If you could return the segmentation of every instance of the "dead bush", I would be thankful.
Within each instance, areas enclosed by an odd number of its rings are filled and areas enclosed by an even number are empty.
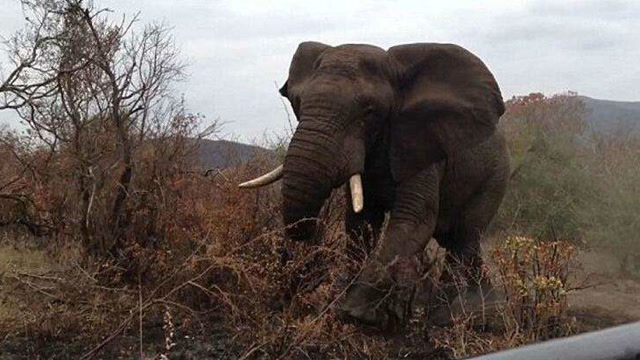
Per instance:
[[[465,308],[464,299],[457,300],[463,307],[451,314],[452,324],[447,328],[433,327],[427,330],[433,335],[435,345],[443,348],[453,358],[463,358],[573,334],[577,330],[575,319],[568,315],[567,293],[572,290],[569,275],[576,265],[575,260],[576,248],[567,241],[538,241],[523,236],[507,235],[503,242],[498,242],[488,256],[491,277],[497,292],[498,301],[479,311]]]

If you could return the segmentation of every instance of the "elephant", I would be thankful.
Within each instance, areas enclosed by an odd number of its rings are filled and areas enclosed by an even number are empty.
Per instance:
[[[509,176],[509,155],[505,139],[496,126],[505,109],[501,93],[495,78],[485,64],[471,52],[455,44],[417,43],[394,46],[387,50],[368,44],[350,44],[332,46],[317,42],[303,42],[298,47],[291,62],[287,80],[279,91],[290,103],[298,122],[282,165],[269,173],[239,185],[245,188],[263,187],[282,178],[283,216],[287,236],[298,241],[312,238],[317,230],[316,217],[332,190],[344,185],[348,203],[345,221],[346,232],[354,239],[378,246],[372,251],[358,278],[347,290],[338,311],[345,318],[368,324],[389,324],[391,320],[401,318],[401,306],[396,304],[387,308],[371,305],[390,296],[404,279],[417,276],[417,262],[432,237],[447,251],[446,261],[457,266],[470,279],[479,279],[477,287],[490,284],[483,267],[480,241],[504,197]],[[388,224],[383,230],[383,222],[388,213]]]

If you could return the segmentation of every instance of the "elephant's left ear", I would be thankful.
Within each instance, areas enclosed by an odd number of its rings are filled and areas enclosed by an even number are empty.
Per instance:
[[[458,46],[449,44],[412,44],[393,47],[388,50],[393,62],[399,66],[398,92],[402,100],[396,116],[391,119],[390,129],[391,145],[390,153],[391,169],[396,180],[401,181],[415,174],[426,167],[458,151],[475,145],[486,139],[494,132],[499,118],[505,110],[500,90],[492,74],[481,60],[468,51]]]

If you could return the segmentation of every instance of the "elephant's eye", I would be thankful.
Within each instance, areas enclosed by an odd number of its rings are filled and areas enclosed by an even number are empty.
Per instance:
[[[312,66],[313,71],[314,70],[317,70],[320,66],[322,62],[323,56],[323,54],[321,54],[314,62]]]
[[[301,101],[300,97],[293,94],[289,94],[288,98],[289,98],[291,105],[292,108],[297,119],[299,120],[299,110]]]
[[[376,110],[374,106],[372,105],[368,106],[364,109],[365,116],[370,116],[374,114]]]

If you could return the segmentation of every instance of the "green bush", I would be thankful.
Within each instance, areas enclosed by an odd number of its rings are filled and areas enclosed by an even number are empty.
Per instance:
[[[553,239],[558,238],[581,239],[581,221],[577,215],[577,210],[582,207],[592,191],[592,184],[584,179],[589,177],[580,161],[580,145],[584,138],[587,128],[583,119],[586,112],[578,97],[573,94],[559,95],[549,98],[539,94],[532,94],[528,96],[513,98],[507,102],[508,110],[502,120],[501,128],[507,137],[512,159],[512,174],[508,191],[498,217],[498,222],[501,228],[517,231],[538,238]]]
[[[605,249],[620,258],[625,269],[631,265],[630,260],[640,252],[640,221],[636,220],[640,209],[640,170],[637,165],[640,159],[640,140],[630,135],[599,134],[591,129],[585,120],[587,111],[581,99],[573,92],[549,97],[537,93],[513,98],[507,102],[507,111],[501,120],[501,130],[506,135],[511,153],[512,171],[509,188],[496,220],[499,229],[520,233],[540,239],[565,239],[573,242]]]
[[[609,251],[621,260],[621,269],[626,272],[631,271],[638,273],[640,250],[640,221],[638,217],[640,210],[640,170],[638,166],[640,159],[640,139],[617,137],[603,137],[595,139],[591,156],[585,160],[585,167],[591,169],[589,181],[593,183],[596,189],[588,205],[581,208],[577,213],[583,221],[584,232],[592,244]]]

